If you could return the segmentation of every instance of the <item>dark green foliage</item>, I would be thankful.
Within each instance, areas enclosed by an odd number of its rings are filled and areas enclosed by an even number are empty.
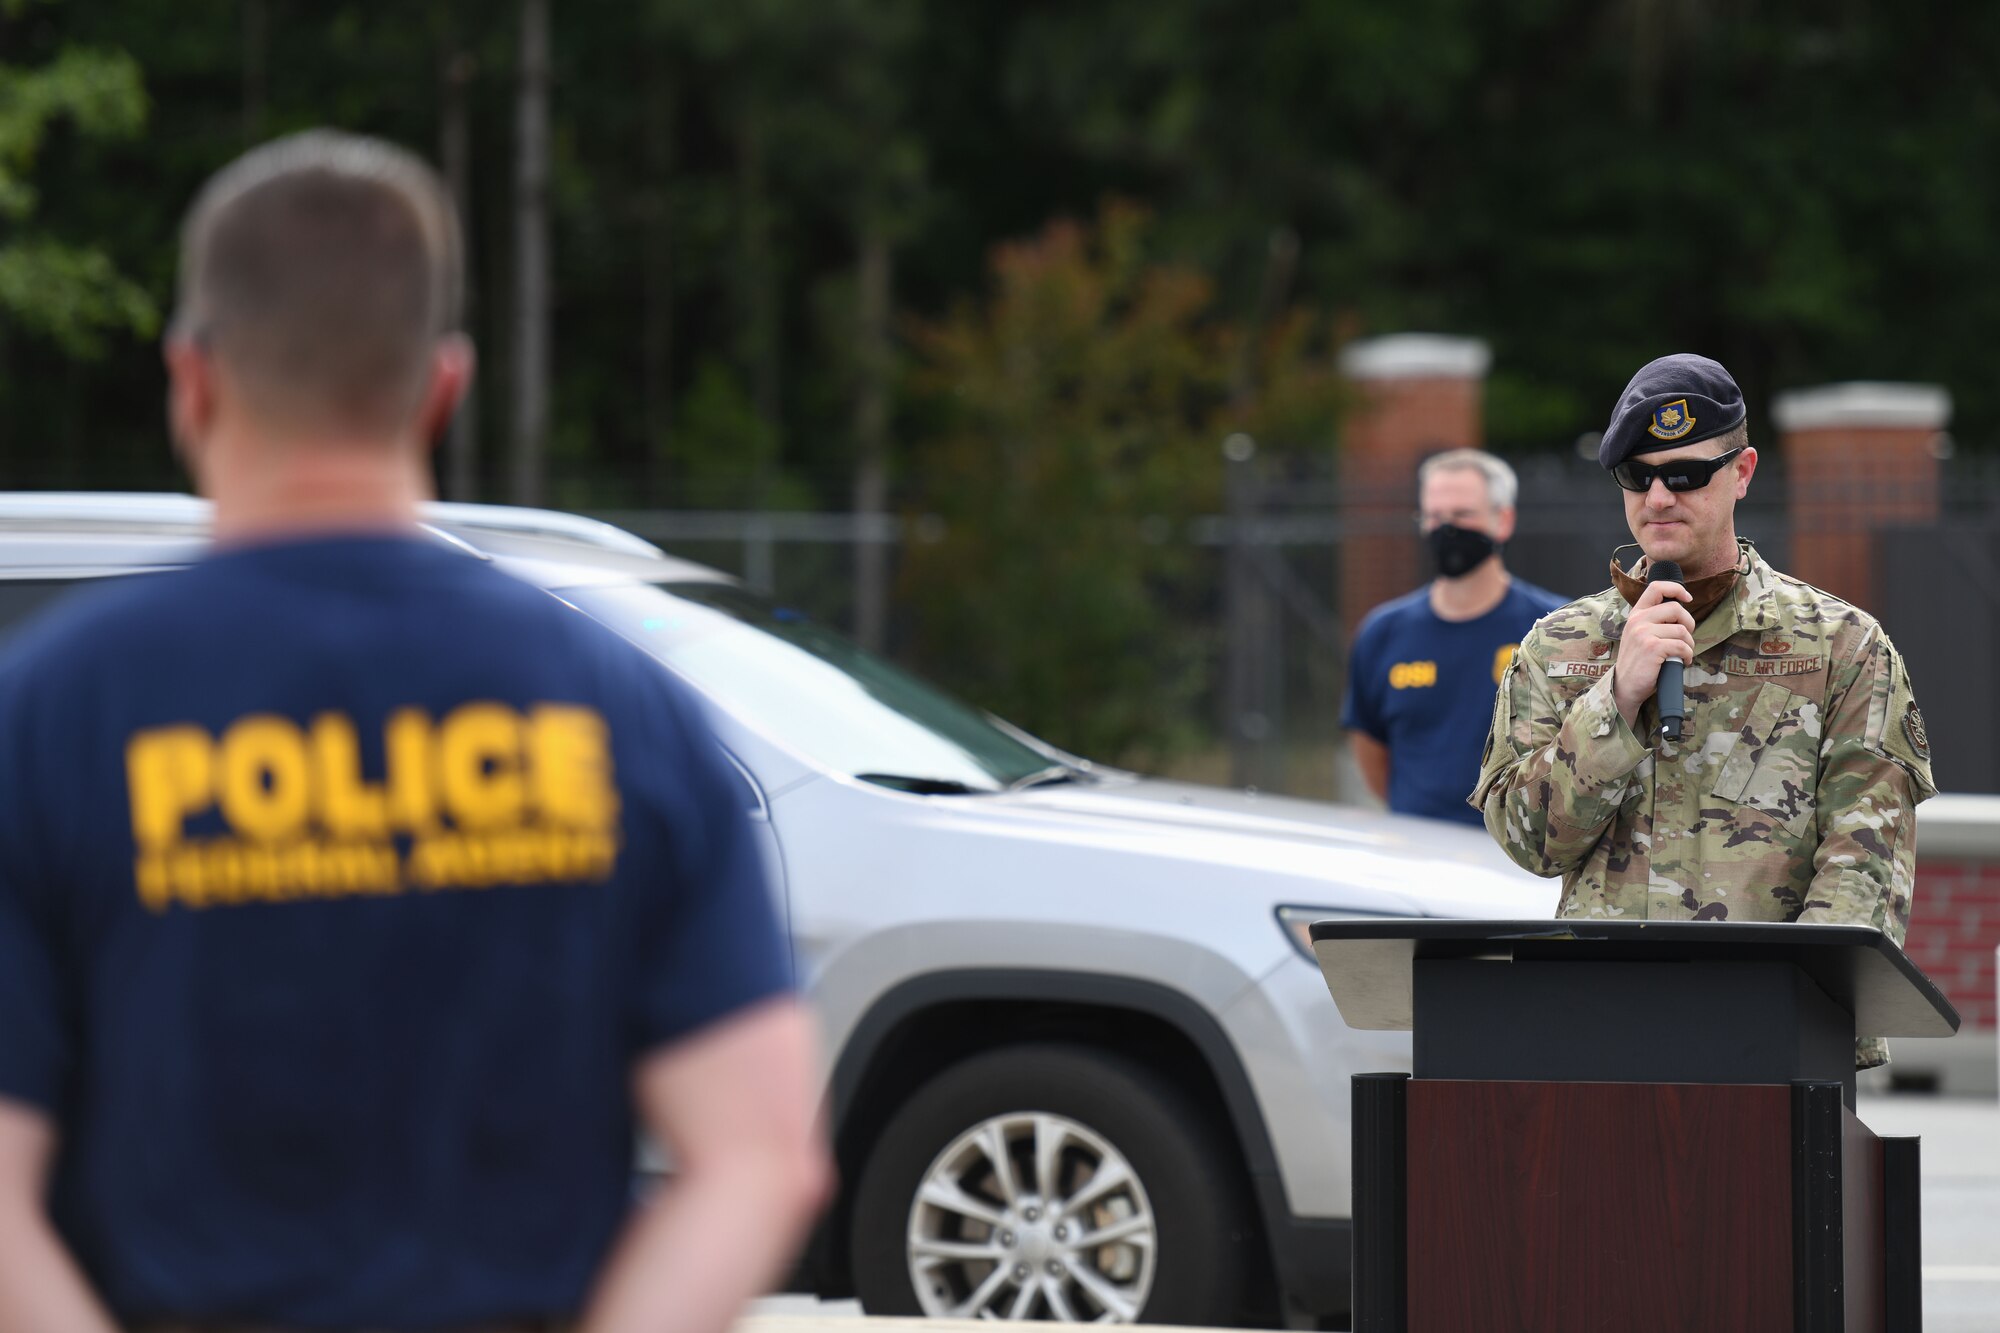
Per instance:
[[[102,334],[112,329],[146,336],[157,326],[156,310],[143,290],[121,275],[105,252],[91,245],[75,245],[42,233],[34,224],[38,195],[32,177],[46,140],[58,125],[67,124],[81,141],[130,139],[143,127],[147,106],[138,68],[126,53],[65,45],[46,63],[32,68],[0,64],[0,217],[13,233],[0,243],[0,314],[45,337],[73,358],[90,359],[102,353]],[[0,13],[18,14],[22,4],[16,0]]]
[[[905,556],[905,591],[916,603],[917,649],[930,666],[956,677],[973,698],[1081,753],[1116,757],[1143,743],[1167,744],[1190,716],[1201,679],[1189,634],[1169,632],[1171,599],[1160,588],[1186,576],[1187,548],[1145,538],[1146,524],[1171,535],[1198,509],[1214,504],[1214,439],[1201,427],[1222,401],[1218,333],[1210,326],[1212,288],[1199,271],[1147,264],[1140,218],[1116,209],[1092,232],[1061,223],[1033,242],[1005,247],[995,260],[991,301],[915,331],[922,389],[936,397],[937,425],[921,457],[917,479],[927,507],[946,520],[938,541],[917,544]]]
[[[1248,317],[1257,305],[1271,231],[1289,227],[1303,242],[1295,296],[1346,313],[1353,332],[1428,328],[1487,336],[1497,349],[1490,431],[1503,448],[1555,448],[1597,424],[1630,366],[1662,350],[1696,346],[1728,361],[1761,411],[1778,388],[1856,376],[1942,381],[1955,392],[1958,436],[1975,447],[1993,433],[2000,397],[1984,364],[2000,311],[1995,229],[2000,153],[2000,11],[1986,5],[1719,5],[1688,0],[1410,0],[1108,0],[1100,4],[652,0],[640,6],[564,6],[556,16],[556,470],[576,493],[610,502],[699,503],[722,459],[678,428],[696,381],[731,376],[777,452],[744,465],[746,495],[792,474],[818,504],[842,505],[850,459],[845,310],[859,228],[875,218],[890,231],[901,308],[935,314],[977,287],[990,247],[1121,194],[1153,210],[1159,244],[1211,275],[1221,308]],[[48,70],[66,52],[127,52],[143,70],[153,109],[142,140],[101,138],[60,117],[31,177],[41,196],[33,231],[100,253],[159,307],[168,302],[174,226],[195,183],[250,138],[320,121],[389,134],[433,152],[447,53],[473,58],[475,248],[489,444],[503,433],[513,9],[448,0],[405,6],[96,0],[0,9],[0,49],[12,70]],[[41,341],[7,339],[0,424],[41,456],[90,447],[74,476],[114,483],[156,478],[141,442],[157,434],[156,359],[140,340],[115,337],[103,362],[77,373]],[[130,329],[137,307],[121,296],[96,313]]]
[[[918,655],[985,705],[1079,752],[1109,758],[1156,759],[1192,739],[1212,633],[1197,614],[1190,578],[1198,554],[1184,541],[1188,520],[1220,506],[1220,441],[1230,428],[1288,430],[1307,442],[1330,437],[1337,397],[1311,350],[1311,321],[1294,314],[1268,335],[1250,359],[1263,390],[1255,407],[1230,401],[1228,378],[1243,332],[1217,314],[1212,284],[1200,270],[1154,257],[1144,214],[1113,204],[1090,229],[1065,221],[995,254],[990,299],[913,329],[917,389],[931,414],[914,479],[928,511],[946,520],[936,540],[918,542],[906,553],[904,592],[910,600]]]
[[[1495,346],[1488,437],[1513,452],[1560,450],[1602,422],[1631,368],[1670,349],[1717,355],[1745,386],[1757,434],[1776,390],[1853,377],[1941,382],[1955,397],[1954,435],[1976,450],[2000,427],[2000,380],[1987,367],[2000,325],[2000,7],[1975,2],[1720,5],[1712,0],[960,0],[642,0],[642,4],[556,6],[553,106],[554,382],[549,495],[567,505],[848,507],[858,463],[883,441],[896,508],[949,512],[954,541],[989,549],[1075,539],[1091,515],[1184,514],[1214,503],[1213,433],[1272,406],[1264,358],[1323,365],[1323,334],[1281,314],[1293,306],[1329,312],[1343,335],[1423,329],[1482,336]],[[0,17],[0,484],[170,485],[153,317],[170,305],[176,225],[199,180],[252,140],[315,122],[382,133],[436,156],[447,68],[470,72],[474,332],[485,351],[479,410],[485,495],[497,497],[507,409],[515,6],[443,0],[388,6],[337,0],[6,0]],[[933,335],[988,326],[1002,306],[974,309],[998,246],[1096,213],[1108,196],[1144,206],[1146,270],[1202,284],[1203,300],[1160,325],[1209,345],[1137,397],[1176,463],[1095,481],[1085,474],[1137,447],[1045,377],[1033,402],[1008,403],[975,357],[944,355]],[[1127,677],[1051,676],[1021,719],[1061,731],[1089,713],[1118,745],[1190,688],[1178,662],[1155,663],[1151,702],[1116,722]],[[1103,563],[1107,583],[1063,590],[1108,645],[1144,637],[1161,570],[1107,549],[1068,557]],[[893,307],[932,331],[919,355],[900,337],[886,357],[863,332],[857,261],[869,242],[893,255]],[[1003,668],[924,621],[929,664],[984,703],[1014,702],[1042,663]],[[1066,459],[1073,480],[1051,496],[953,481],[1016,466],[978,442],[1034,437]],[[987,583],[1072,565],[987,566],[966,546],[953,576],[1004,619],[1029,602]],[[1040,364],[1082,376],[1103,349],[1044,319]],[[1332,442],[1317,398],[1274,432],[1295,448]],[[1256,358],[1222,345],[1230,328],[1255,330]],[[956,410],[940,410],[952,374],[968,378]]]

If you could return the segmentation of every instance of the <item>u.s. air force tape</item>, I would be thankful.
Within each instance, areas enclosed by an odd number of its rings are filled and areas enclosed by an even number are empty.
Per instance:
[[[1761,677],[1770,677],[1809,674],[1823,670],[1826,658],[1818,656],[1757,657],[1725,656],[1723,670],[1728,674]]]

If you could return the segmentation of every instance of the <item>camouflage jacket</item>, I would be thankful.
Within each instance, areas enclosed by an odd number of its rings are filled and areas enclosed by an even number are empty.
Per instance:
[[[1877,621],[1857,607],[1774,570],[1745,542],[1740,577],[1730,594],[1696,626],[1694,662],[1684,676],[1687,721],[1682,744],[1657,740],[1657,706],[1650,699],[1629,726],[1612,700],[1612,672],[1628,608],[1615,588],[1581,599],[1542,617],[1525,637],[1499,694],[1473,803],[1508,856],[1534,874],[1563,877],[1561,916],[1870,924],[1903,942],[1913,888],[1916,804],[1934,793],[1927,738],[1903,663]],[[1886,1048],[1866,1038],[1857,1063],[1881,1064]]]

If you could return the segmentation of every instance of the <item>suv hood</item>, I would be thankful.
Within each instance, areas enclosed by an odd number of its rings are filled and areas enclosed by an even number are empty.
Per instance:
[[[1536,919],[1553,915],[1558,895],[1555,883],[1532,876],[1508,860],[1483,830],[1323,802],[1101,772],[1100,782],[1043,787],[981,800],[1032,823],[1036,815],[1067,825],[1084,821],[1110,834],[1147,835],[1157,854],[1178,846],[1193,860],[1222,859],[1285,870],[1294,875],[1391,891],[1425,915]]]

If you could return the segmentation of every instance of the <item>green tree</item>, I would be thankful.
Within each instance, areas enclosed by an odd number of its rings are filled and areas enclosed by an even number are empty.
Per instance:
[[[43,146],[56,123],[66,120],[82,138],[97,140],[135,137],[145,125],[147,103],[138,66],[124,51],[64,47],[54,59],[34,69],[0,64],[0,219],[13,233],[0,242],[0,309],[20,324],[50,338],[71,356],[89,358],[102,354],[105,333],[119,331],[145,336],[157,327],[157,309],[145,290],[121,274],[102,248],[61,239],[34,226],[38,196],[31,179]],[[8,0],[0,6],[0,19],[18,19],[29,0]]]
[[[1337,312],[1355,333],[1429,329],[1485,336],[1496,350],[1488,438],[1514,452],[1563,448],[1594,427],[1634,364],[1676,346],[1715,352],[1739,374],[1759,419],[1774,390],[1848,376],[1938,380],[1953,391],[1955,435],[1970,452],[2000,431],[2000,383],[1984,366],[2000,317],[2000,95],[1977,53],[2000,48],[2000,6],[1718,5],[1701,0],[1407,0],[1107,0],[1090,5],[894,0],[646,0],[642,5],[552,7],[549,192],[551,327],[549,495],[566,504],[689,504],[692,477],[746,505],[794,492],[827,509],[900,503],[915,478],[900,461],[924,444],[885,307],[936,319],[979,288],[991,247],[1118,194],[1151,210],[1148,247],[1208,276],[1215,309],[1261,348],[1294,303]],[[62,69],[65,52],[128,51],[143,66],[152,104],[146,141],[90,136],[70,110],[32,116],[48,147],[9,133],[8,179],[34,185],[34,211],[0,221],[17,256],[0,357],[0,462],[12,480],[140,486],[172,479],[158,427],[159,369],[151,347],[118,334],[121,289],[21,247],[49,241],[87,249],[158,304],[171,290],[175,226],[194,188],[250,139],[318,123],[382,134],[419,148],[462,140],[487,434],[502,433],[509,398],[517,6],[443,0],[404,7],[241,0],[0,0],[8,125],[23,124],[22,74]],[[755,453],[734,455],[691,425],[697,395],[707,422],[755,414]],[[13,306],[27,305],[99,344],[86,364]],[[1262,393],[1238,354],[1227,373],[1232,397]]]
[[[1133,206],[1111,204],[1091,226],[1058,221],[1030,240],[998,247],[991,263],[991,297],[911,330],[928,430],[913,465],[930,510],[945,521],[942,536],[908,550],[903,585],[917,628],[915,648],[929,668],[981,704],[1079,752],[1125,762],[1154,762],[1200,736],[1198,703],[1211,675],[1211,619],[1198,603],[1196,558],[1183,538],[1186,521],[1217,506],[1222,472],[1217,444],[1230,429],[1273,429],[1324,440],[1337,401],[1318,322],[1296,311],[1282,316],[1252,357],[1266,390],[1255,402],[1232,401],[1229,380],[1242,328],[1218,317],[1212,282],[1199,270],[1153,256],[1148,217]]]

